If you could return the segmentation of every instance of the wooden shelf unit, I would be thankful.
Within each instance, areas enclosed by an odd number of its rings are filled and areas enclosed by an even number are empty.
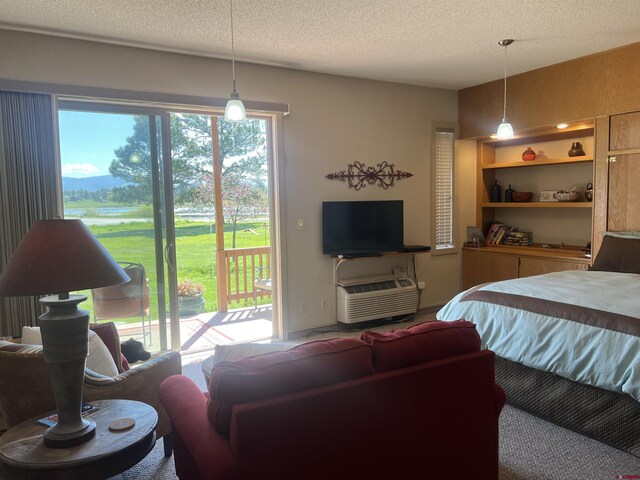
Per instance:
[[[563,211],[575,210],[570,216],[577,217],[590,224],[579,223],[592,235],[592,219],[593,202],[580,201],[576,202],[490,202],[490,191],[496,180],[504,188],[511,183],[516,191],[519,184],[524,189],[533,191],[535,201],[540,191],[569,186],[568,180],[577,177],[579,182],[592,181],[595,157],[589,147],[586,155],[578,157],[563,157],[563,153],[568,151],[571,142],[595,138],[594,121],[575,123],[563,131],[553,127],[520,133],[518,137],[509,140],[479,139],[477,145],[477,176],[476,225],[486,232],[490,223],[497,220],[505,221],[522,230],[527,230],[527,222],[534,218],[538,225],[533,233],[534,238],[563,238],[559,235],[551,235],[556,231],[558,219],[566,215]],[[571,269],[588,269],[592,259],[585,257],[584,245],[576,246],[565,245],[561,248],[547,247],[538,244],[531,246],[495,245],[479,248],[462,248],[464,289],[482,283]],[[547,152],[545,157],[531,161],[522,161],[519,146],[524,150],[529,145],[539,153]],[[556,180],[567,184],[554,186]],[[548,230],[544,231],[544,225],[548,225]],[[525,224],[518,224],[519,218]]]
[[[536,145],[542,142],[568,141],[576,138],[593,137],[595,132],[593,121],[582,121],[571,125],[567,128],[562,130],[552,127],[522,132],[515,138],[506,140],[488,139],[482,139],[478,141],[477,194],[476,224],[485,231],[490,223],[496,220],[496,209],[591,209],[594,205],[590,202],[490,202],[490,190],[496,179],[496,174],[501,171],[512,170],[525,175],[526,169],[535,168],[536,170],[542,168],[552,169],[557,166],[594,164],[594,156],[590,154],[586,156],[545,158],[528,161],[519,160],[496,163],[496,150],[505,147]]]
[[[554,159],[538,159],[531,161],[503,162],[502,163],[486,164],[481,166],[482,170],[500,169],[507,168],[531,167],[547,165],[552,165],[567,164],[589,162],[593,162],[593,156],[581,156],[579,157],[570,157]]]
[[[488,202],[480,204],[482,208],[592,208],[592,202],[561,202],[502,202],[496,203]]]

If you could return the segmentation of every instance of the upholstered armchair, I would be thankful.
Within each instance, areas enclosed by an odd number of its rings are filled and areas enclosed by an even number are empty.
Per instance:
[[[47,366],[45,364],[41,345],[25,345],[0,341],[0,429],[9,428],[31,417],[56,409]],[[89,370],[85,371],[83,394],[83,400],[89,402],[101,399],[127,399],[141,401],[154,407],[158,413],[157,437],[164,437],[165,456],[171,455],[171,424],[166,412],[159,400],[159,386],[162,381],[172,375],[181,374],[181,358],[178,352],[166,351],[157,354],[147,361],[113,377],[103,376]]]

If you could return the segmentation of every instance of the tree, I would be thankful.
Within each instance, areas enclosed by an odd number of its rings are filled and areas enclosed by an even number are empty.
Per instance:
[[[171,130],[172,164],[175,206],[188,206],[202,204],[203,182],[208,182],[211,177],[212,167],[212,153],[211,130],[209,116],[192,114],[170,114]],[[115,150],[115,158],[108,169],[112,175],[124,179],[129,185],[113,188],[112,200],[122,203],[141,203],[150,204],[152,200],[151,163],[148,116],[136,116],[133,134],[128,138],[125,145]],[[266,136],[262,126],[264,122],[254,120],[233,124],[219,117],[218,122],[222,169],[223,176],[234,173],[243,176],[259,178],[266,183],[266,171],[264,167],[266,156]]]

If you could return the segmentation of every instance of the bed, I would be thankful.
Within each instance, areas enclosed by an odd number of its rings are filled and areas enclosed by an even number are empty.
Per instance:
[[[508,402],[527,411],[636,455],[640,457],[640,235],[626,233],[605,235],[601,249],[591,271],[572,270],[492,283],[474,287],[456,296],[436,314],[438,320],[452,321],[462,318],[476,323],[484,347],[496,352],[496,381],[506,390]]]

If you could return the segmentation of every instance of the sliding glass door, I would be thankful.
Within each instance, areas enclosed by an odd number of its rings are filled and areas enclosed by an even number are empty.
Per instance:
[[[171,269],[174,241],[171,232],[171,218],[167,218],[167,202],[171,202],[171,173],[166,171],[162,157],[170,152],[164,140],[164,130],[168,129],[167,115],[122,107],[87,105],[77,102],[61,102],[59,113],[60,147],[62,186],[65,218],[79,218],[85,223],[110,253],[128,272],[133,281],[119,289],[101,289],[85,292],[89,299],[82,307],[90,310],[95,322],[117,321],[121,339],[136,338],[152,351],[163,349],[171,345],[171,333],[167,329],[167,314],[171,311],[170,292],[171,281],[175,284],[175,269]]]
[[[85,292],[89,299],[84,305],[96,322],[115,321],[123,341],[129,338],[140,339],[150,351],[168,348],[190,352],[208,349],[222,343],[233,343],[272,337],[274,330],[272,300],[277,293],[272,286],[271,210],[272,126],[269,118],[253,118],[238,124],[227,123],[221,116],[210,113],[176,111],[160,108],[59,100],[60,155],[65,218],[81,218],[101,242],[137,283],[112,289]]]

